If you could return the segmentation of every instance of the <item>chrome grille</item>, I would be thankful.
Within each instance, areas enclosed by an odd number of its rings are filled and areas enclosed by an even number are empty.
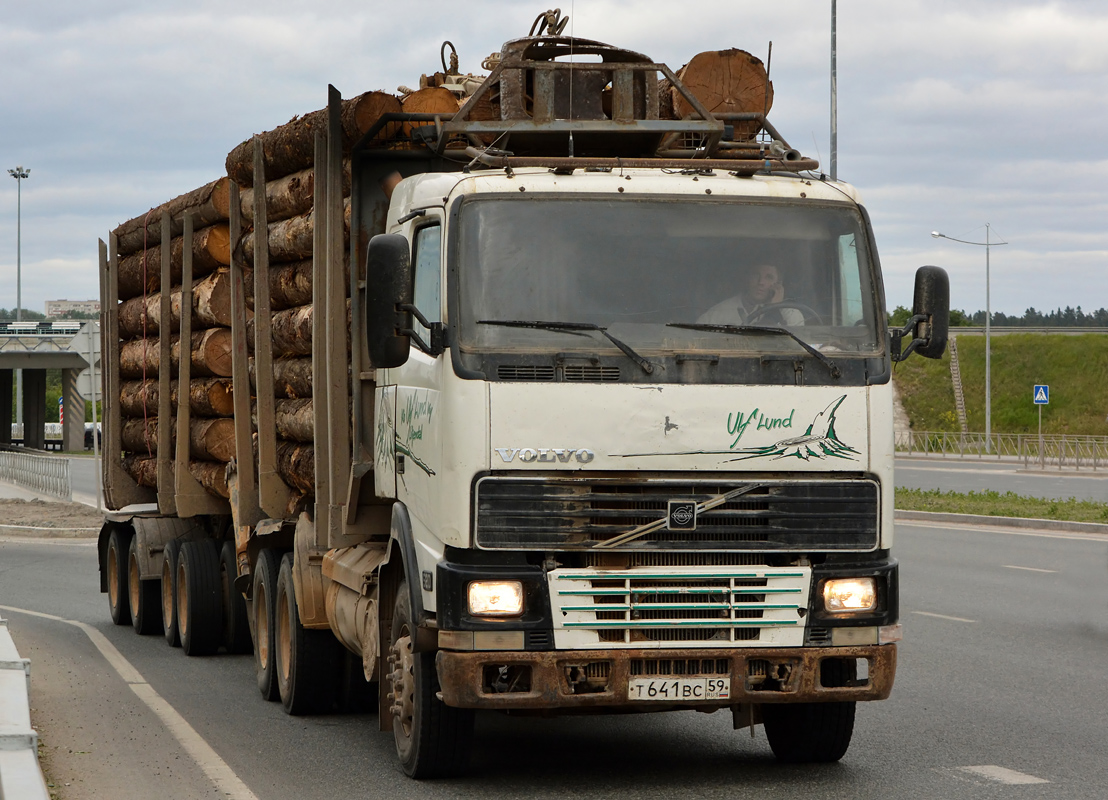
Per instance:
[[[565,475],[540,478],[485,476],[475,486],[474,523],[478,545],[489,548],[585,549],[666,518],[669,500],[680,499],[701,503],[745,485],[739,481],[672,481],[667,479],[630,481],[613,478]],[[751,490],[709,510],[699,512],[694,530],[670,530],[663,526],[618,549],[622,550],[681,549],[726,551],[790,552],[871,551],[878,547],[878,483],[868,479],[791,480],[750,480]]]
[[[668,642],[692,642],[712,646],[734,646],[739,642],[801,645],[803,637],[803,624],[799,609],[807,609],[809,572],[804,568],[735,570],[704,567],[683,570],[678,574],[650,569],[612,570],[556,570],[550,573],[551,597],[555,621],[555,640],[557,648],[614,645],[645,647]]]

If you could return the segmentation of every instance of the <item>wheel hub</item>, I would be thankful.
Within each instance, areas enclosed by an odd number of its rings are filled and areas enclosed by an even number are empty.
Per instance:
[[[391,689],[390,698],[392,702],[391,711],[394,718],[394,726],[399,725],[405,739],[411,738],[414,719],[414,696],[415,692],[414,657],[412,650],[412,641],[410,635],[404,634],[393,643],[388,660],[393,669],[389,674]]]

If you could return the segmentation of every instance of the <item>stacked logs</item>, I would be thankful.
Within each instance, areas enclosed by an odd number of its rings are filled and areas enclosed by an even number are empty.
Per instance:
[[[254,311],[255,282],[263,279],[268,290],[271,315],[268,348],[273,358],[273,386],[258,386],[255,356],[250,357],[250,381],[255,396],[268,391],[274,399],[278,473],[294,494],[294,503],[304,502],[315,495],[314,411],[312,385],[313,321],[313,248],[316,221],[314,156],[316,131],[325,131],[327,114],[325,109],[305,115],[260,135],[265,173],[267,275],[255,276],[255,232],[248,228],[236,245],[243,258],[247,307]],[[383,114],[402,111],[401,100],[383,92],[370,92],[342,103],[342,145],[345,153],[375,125]],[[257,216],[254,177],[254,139],[243,141],[226,158],[227,173],[240,187],[243,225],[253,224]],[[344,226],[344,263],[349,263],[350,203],[350,163],[346,161],[343,168]],[[247,346],[253,354],[259,350],[253,318],[247,324]],[[252,423],[258,428],[256,410]],[[270,430],[259,435],[275,435]]]
[[[209,493],[228,498],[226,466],[235,456],[231,373],[230,230],[227,222],[230,208],[229,179],[221,178],[120,225],[114,231],[118,256],[119,404],[122,424],[119,433],[125,471],[139,484],[157,489],[157,465],[162,336],[170,337],[170,363],[163,366],[170,372],[171,407],[175,413],[183,399],[190,409],[189,442],[189,472]],[[193,284],[190,309],[183,308],[182,270],[184,259],[183,215],[193,214],[195,229],[191,244]],[[183,388],[178,381],[182,356],[190,359],[191,371],[189,384]],[[163,251],[169,250],[171,286],[161,286]],[[192,331],[189,342],[180,341],[181,320],[188,312]],[[171,241],[162,242],[162,212],[171,215]],[[169,291],[170,319],[161,319],[162,292]],[[170,417],[171,442],[176,454],[177,419]]]

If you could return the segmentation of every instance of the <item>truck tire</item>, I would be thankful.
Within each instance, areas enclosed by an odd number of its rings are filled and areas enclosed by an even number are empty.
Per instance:
[[[131,539],[128,549],[127,564],[128,598],[134,630],[140,635],[149,635],[162,632],[162,623],[160,613],[160,579],[141,580],[138,556],[138,536],[134,535]]]
[[[114,624],[121,625],[131,624],[129,597],[127,579],[127,555],[131,536],[120,529],[116,528],[111,531],[108,541],[105,562],[107,574],[107,590],[110,615]]]
[[[255,643],[254,652],[258,687],[264,699],[274,701],[280,698],[274,663],[274,626],[276,594],[280,559],[279,553],[271,549],[263,549],[258,556],[254,572],[254,582],[252,594],[252,605],[254,616]]]
[[[413,625],[408,585],[404,580],[397,590],[389,641],[388,674],[390,706],[387,712],[393,715],[393,730],[398,758],[405,773],[415,779],[453,776],[463,772],[468,764],[474,721],[474,710],[451,708],[438,699],[439,686],[433,653],[412,653]]]
[[[223,614],[222,642],[228,653],[235,654],[251,653],[252,642],[245,599],[240,591],[236,590],[234,584],[237,576],[236,549],[233,541],[225,541],[220,554],[220,580]]]
[[[205,540],[185,542],[182,546],[179,555],[176,576],[176,594],[177,622],[182,648],[188,656],[211,655],[219,648],[222,631],[222,602],[219,580],[219,558],[213,541]]]
[[[167,643],[173,647],[180,647],[181,645],[177,621],[176,594],[176,579],[177,567],[181,544],[176,540],[171,540],[164,546],[161,575],[161,608],[163,631]]]
[[[329,712],[334,705],[337,685],[338,642],[329,630],[307,630],[300,623],[293,578],[293,554],[288,552],[282,559],[277,580],[274,625],[275,658],[274,663],[280,698],[287,713],[294,716]]]
[[[761,707],[766,734],[773,752],[778,761],[785,763],[825,763],[839,761],[846,753],[851,741],[855,716],[855,702],[845,702],[781,704],[766,704]]]

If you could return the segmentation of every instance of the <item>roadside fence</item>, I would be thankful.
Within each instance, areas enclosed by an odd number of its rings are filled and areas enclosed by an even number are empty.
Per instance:
[[[72,500],[72,485],[68,458],[2,451],[0,455],[0,480],[14,483],[37,492],[54,496],[64,500]]]
[[[984,433],[902,431],[896,433],[895,444],[897,454],[954,457],[965,459],[990,460],[1021,463],[1026,468],[1092,470],[1096,471],[1108,468],[1108,436],[1014,434],[997,433],[987,437]]]

